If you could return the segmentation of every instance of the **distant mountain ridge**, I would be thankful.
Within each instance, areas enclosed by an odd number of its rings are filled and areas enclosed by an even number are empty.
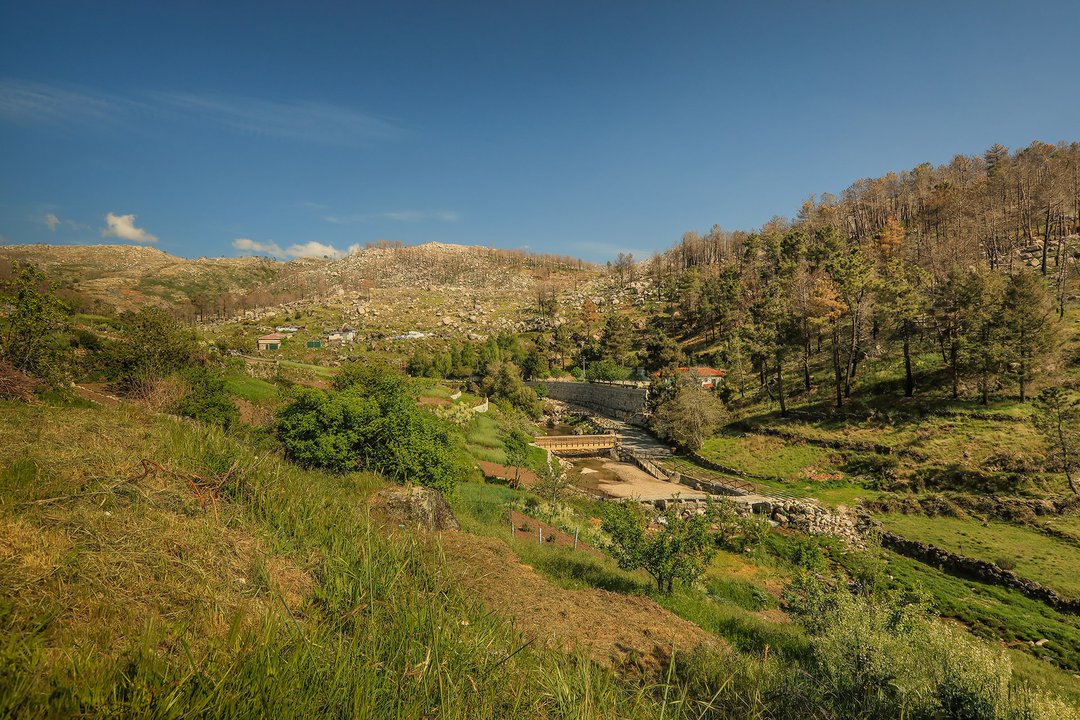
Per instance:
[[[319,296],[339,290],[359,290],[364,288],[497,287],[501,289],[527,291],[554,273],[595,269],[594,265],[575,258],[445,243],[399,246],[380,242],[340,258],[300,258],[287,262],[261,256],[180,258],[155,248],[132,245],[0,245],[0,274],[15,263],[33,263],[64,289],[81,297],[90,305],[100,304],[123,311],[149,305],[202,309],[246,295],[258,295],[257,304],[272,304],[302,297]]]

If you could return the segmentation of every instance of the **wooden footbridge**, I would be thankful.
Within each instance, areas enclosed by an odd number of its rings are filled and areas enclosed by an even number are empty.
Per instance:
[[[536,437],[534,443],[541,448],[559,454],[602,454],[618,447],[620,442],[620,436],[614,433],[596,435],[557,435]]]

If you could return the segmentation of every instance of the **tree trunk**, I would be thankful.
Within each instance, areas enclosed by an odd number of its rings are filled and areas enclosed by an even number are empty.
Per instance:
[[[812,381],[809,361],[811,350],[810,340],[808,339],[805,344],[803,358],[803,370],[805,391],[809,392],[812,388]]]
[[[905,397],[913,397],[914,391],[914,384],[910,352],[910,333],[905,324],[905,329],[903,337],[903,348],[905,371]]]
[[[1046,277],[1047,271],[1047,262],[1050,233],[1051,206],[1049,203],[1046,210],[1046,219],[1042,246],[1041,261],[1041,274]]]
[[[958,348],[957,343],[954,338],[950,346],[949,355],[949,363],[951,376],[952,392],[952,399],[959,399],[959,380],[958,357]]]
[[[1019,356],[1020,354],[1019,391],[1019,399],[1022,404],[1026,399],[1026,333],[1023,324],[1021,326]]]
[[[1062,463],[1064,472],[1071,491],[1076,495],[1080,495],[1080,491],[1077,486],[1071,472],[1071,459],[1069,455],[1069,448],[1064,435],[1062,421],[1059,414],[1057,426],[1059,441],[1062,451]]]
[[[777,388],[780,410],[781,417],[787,417],[787,411],[784,391],[782,362],[779,356],[776,361],[776,368]]]
[[[855,367],[855,355],[857,350],[858,338],[858,309],[852,314],[851,329],[851,340],[848,353],[846,371],[844,379],[844,397],[850,397],[851,391],[851,382]]]
[[[839,339],[839,329],[837,324],[834,324],[832,339],[832,352],[835,381],[836,401],[836,407],[843,407],[842,381],[842,374],[840,362]]]

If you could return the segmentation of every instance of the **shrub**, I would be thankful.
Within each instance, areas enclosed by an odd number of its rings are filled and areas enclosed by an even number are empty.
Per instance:
[[[1006,557],[999,557],[994,561],[996,565],[1002,569],[1002,570],[1011,571],[1015,570],[1017,564],[1014,559]]]
[[[335,379],[336,392],[302,388],[277,417],[277,433],[288,457],[302,465],[342,472],[364,469],[379,472],[399,482],[417,482],[445,492],[451,490],[458,477],[468,472],[447,425],[416,406],[416,398],[406,378],[388,366],[378,363],[367,365],[354,364]]]
[[[136,392],[149,386],[153,381],[190,366],[197,357],[196,336],[192,330],[182,325],[161,308],[145,308],[137,313],[127,313],[121,316],[120,338],[104,351],[109,375],[125,392]]]
[[[173,410],[176,414],[203,422],[219,425],[228,430],[239,418],[239,411],[227,391],[224,379],[213,374],[206,367],[194,367],[185,371],[182,376],[187,385],[187,390],[178,402],[174,405]]]

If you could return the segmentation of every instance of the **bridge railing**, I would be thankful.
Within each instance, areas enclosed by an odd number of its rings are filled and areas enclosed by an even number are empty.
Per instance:
[[[534,442],[540,448],[551,450],[565,450],[569,451],[586,450],[598,450],[609,449],[619,446],[619,436],[614,433],[600,435],[562,435],[537,437]]]

